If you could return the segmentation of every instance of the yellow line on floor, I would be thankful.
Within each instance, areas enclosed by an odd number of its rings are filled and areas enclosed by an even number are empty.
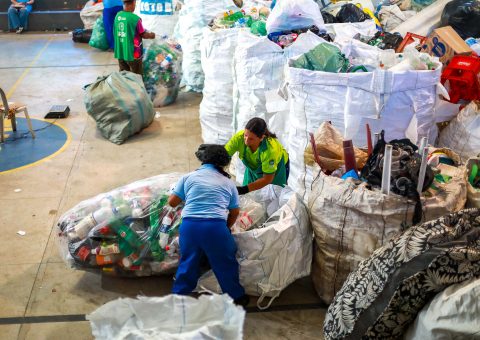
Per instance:
[[[54,37],[50,37],[43,47],[38,53],[32,61],[23,72],[14,84],[7,93],[6,96],[8,100],[10,97],[14,92],[19,84],[28,73],[29,72],[31,67],[35,64],[38,59],[48,46],[52,40],[53,38]]]

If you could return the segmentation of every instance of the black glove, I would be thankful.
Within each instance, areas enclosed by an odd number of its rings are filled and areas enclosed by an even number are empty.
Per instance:
[[[237,186],[237,190],[239,194],[239,195],[243,195],[249,192],[249,189],[247,185],[243,186]]]

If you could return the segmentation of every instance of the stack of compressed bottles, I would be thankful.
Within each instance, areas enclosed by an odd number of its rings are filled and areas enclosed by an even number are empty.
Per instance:
[[[130,185],[96,197],[81,203],[63,215],[57,225],[62,254],[74,268],[89,270],[100,270],[105,274],[117,276],[133,277],[166,274],[174,272],[178,265],[180,256],[178,238],[178,230],[181,220],[181,213],[182,207],[172,208],[167,204],[168,196],[167,189],[159,188],[154,181],[146,180],[139,185]]]
[[[220,14],[215,18],[212,21],[209,26],[214,30],[217,29],[240,28],[249,28],[251,33],[259,36],[263,36],[267,35],[266,28],[266,23],[269,13],[269,9],[265,7],[258,9],[253,7],[248,10],[235,11],[231,10]]]
[[[155,41],[148,47],[144,55],[143,64],[143,78],[146,89],[155,107],[160,107],[168,105],[176,101],[178,94],[181,77],[182,52],[179,44],[165,36],[164,35],[159,42]]]

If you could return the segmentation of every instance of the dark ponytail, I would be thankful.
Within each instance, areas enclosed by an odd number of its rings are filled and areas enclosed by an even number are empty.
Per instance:
[[[253,133],[258,137],[261,138],[264,134],[268,139],[269,137],[273,138],[277,138],[276,134],[273,133],[269,131],[266,123],[262,118],[256,117],[249,120],[246,125],[245,128],[246,129]]]

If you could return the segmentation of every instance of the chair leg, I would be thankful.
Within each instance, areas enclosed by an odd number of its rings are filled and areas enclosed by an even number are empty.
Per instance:
[[[26,107],[22,109],[24,110],[23,111],[27,120],[28,127],[31,133],[33,138],[35,138],[35,134],[33,130],[30,118]]]
[[[0,109],[0,142],[3,143],[4,141],[4,115],[2,111]]]
[[[14,114],[11,119],[11,123],[12,131],[16,132],[17,130],[16,123],[16,119],[15,114]]]

